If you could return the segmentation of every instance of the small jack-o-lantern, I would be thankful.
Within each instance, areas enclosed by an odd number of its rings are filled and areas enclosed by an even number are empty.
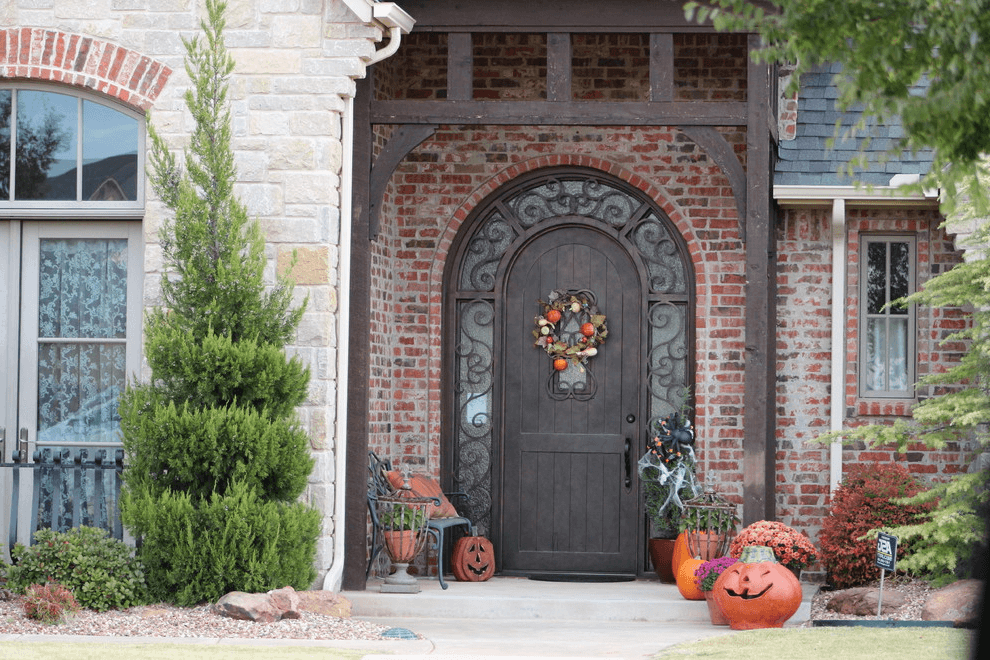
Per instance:
[[[713,598],[725,614],[733,630],[744,630],[762,628],[779,628],[798,610],[802,600],[801,584],[791,571],[781,564],[774,562],[743,563],[738,561],[723,571],[713,586]]]
[[[495,573],[495,558],[492,544],[487,538],[480,536],[465,536],[458,540],[454,547],[451,562],[451,569],[458,581],[480,582],[488,580]]]

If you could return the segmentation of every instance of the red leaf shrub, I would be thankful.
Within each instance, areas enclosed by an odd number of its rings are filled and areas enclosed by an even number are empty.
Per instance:
[[[875,566],[876,552],[876,539],[858,540],[870,530],[919,522],[925,518],[935,504],[905,506],[893,503],[894,499],[910,496],[922,490],[922,486],[904,467],[894,463],[875,463],[871,465],[850,465],[842,482],[833,497],[829,514],[825,519],[819,535],[822,563],[826,567],[832,587],[841,589],[865,584],[879,577],[879,569]],[[898,557],[903,556],[907,544],[898,544]]]
[[[26,596],[23,607],[27,616],[45,623],[52,624],[59,623],[65,614],[78,611],[79,607],[72,592],[60,584],[56,583],[47,583],[43,585],[33,584],[26,589]]]

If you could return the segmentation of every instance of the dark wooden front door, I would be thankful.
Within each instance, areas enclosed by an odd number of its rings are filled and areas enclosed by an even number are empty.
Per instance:
[[[563,218],[521,248],[506,272],[502,306],[505,323],[502,498],[503,510],[500,540],[503,572],[512,573],[568,572],[636,573],[639,529],[638,482],[635,467],[639,449],[640,384],[642,375],[641,337],[645,304],[639,274],[626,250],[614,238],[591,226]],[[552,290],[588,291],[606,317],[609,335],[597,354],[588,360],[585,373],[574,367],[555,375],[549,355],[533,345],[534,318],[543,311],[537,300],[545,300]]]

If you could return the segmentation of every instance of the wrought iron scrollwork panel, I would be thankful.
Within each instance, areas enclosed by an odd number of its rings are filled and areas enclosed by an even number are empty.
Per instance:
[[[687,293],[686,269],[676,243],[666,227],[656,216],[650,214],[641,219],[632,230],[631,237],[647,267],[650,279],[650,290],[655,293],[672,294]]]
[[[596,219],[612,226],[622,226],[629,222],[641,205],[633,196],[592,177],[573,180],[552,178],[542,185],[528,190],[508,201],[508,205],[521,225],[528,228],[544,220],[558,216],[578,215]]]
[[[651,424],[679,410],[688,397],[687,383],[687,327],[686,306],[667,303],[657,303],[650,306],[648,319],[649,327],[648,378],[650,420]]]
[[[516,231],[497,213],[493,213],[470,239],[461,265],[459,286],[464,291],[492,291],[495,284],[495,275],[499,262],[507,249],[516,236]]]
[[[458,339],[455,351],[456,371],[454,387],[456,400],[456,464],[455,475],[456,489],[469,494],[469,501],[464,504],[483,535],[490,528],[492,495],[491,473],[493,441],[492,401],[494,374],[493,355],[495,310],[493,302],[488,300],[472,300],[459,303],[457,310]]]

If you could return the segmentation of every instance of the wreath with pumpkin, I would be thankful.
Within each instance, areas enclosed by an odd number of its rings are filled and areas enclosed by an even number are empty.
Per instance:
[[[599,347],[607,338],[606,316],[600,313],[592,297],[583,292],[569,292],[561,290],[553,290],[548,296],[547,301],[537,301],[542,307],[543,313],[535,317],[533,334],[536,339],[534,346],[543,349],[553,360],[554,369],[560,371],[565,370],[570,362],[579,366],[585,364],[588,358],[596,355]],[[564,337],[564,326],[577,316],[580,322],[577,340],[573,342],[573,337]]]

